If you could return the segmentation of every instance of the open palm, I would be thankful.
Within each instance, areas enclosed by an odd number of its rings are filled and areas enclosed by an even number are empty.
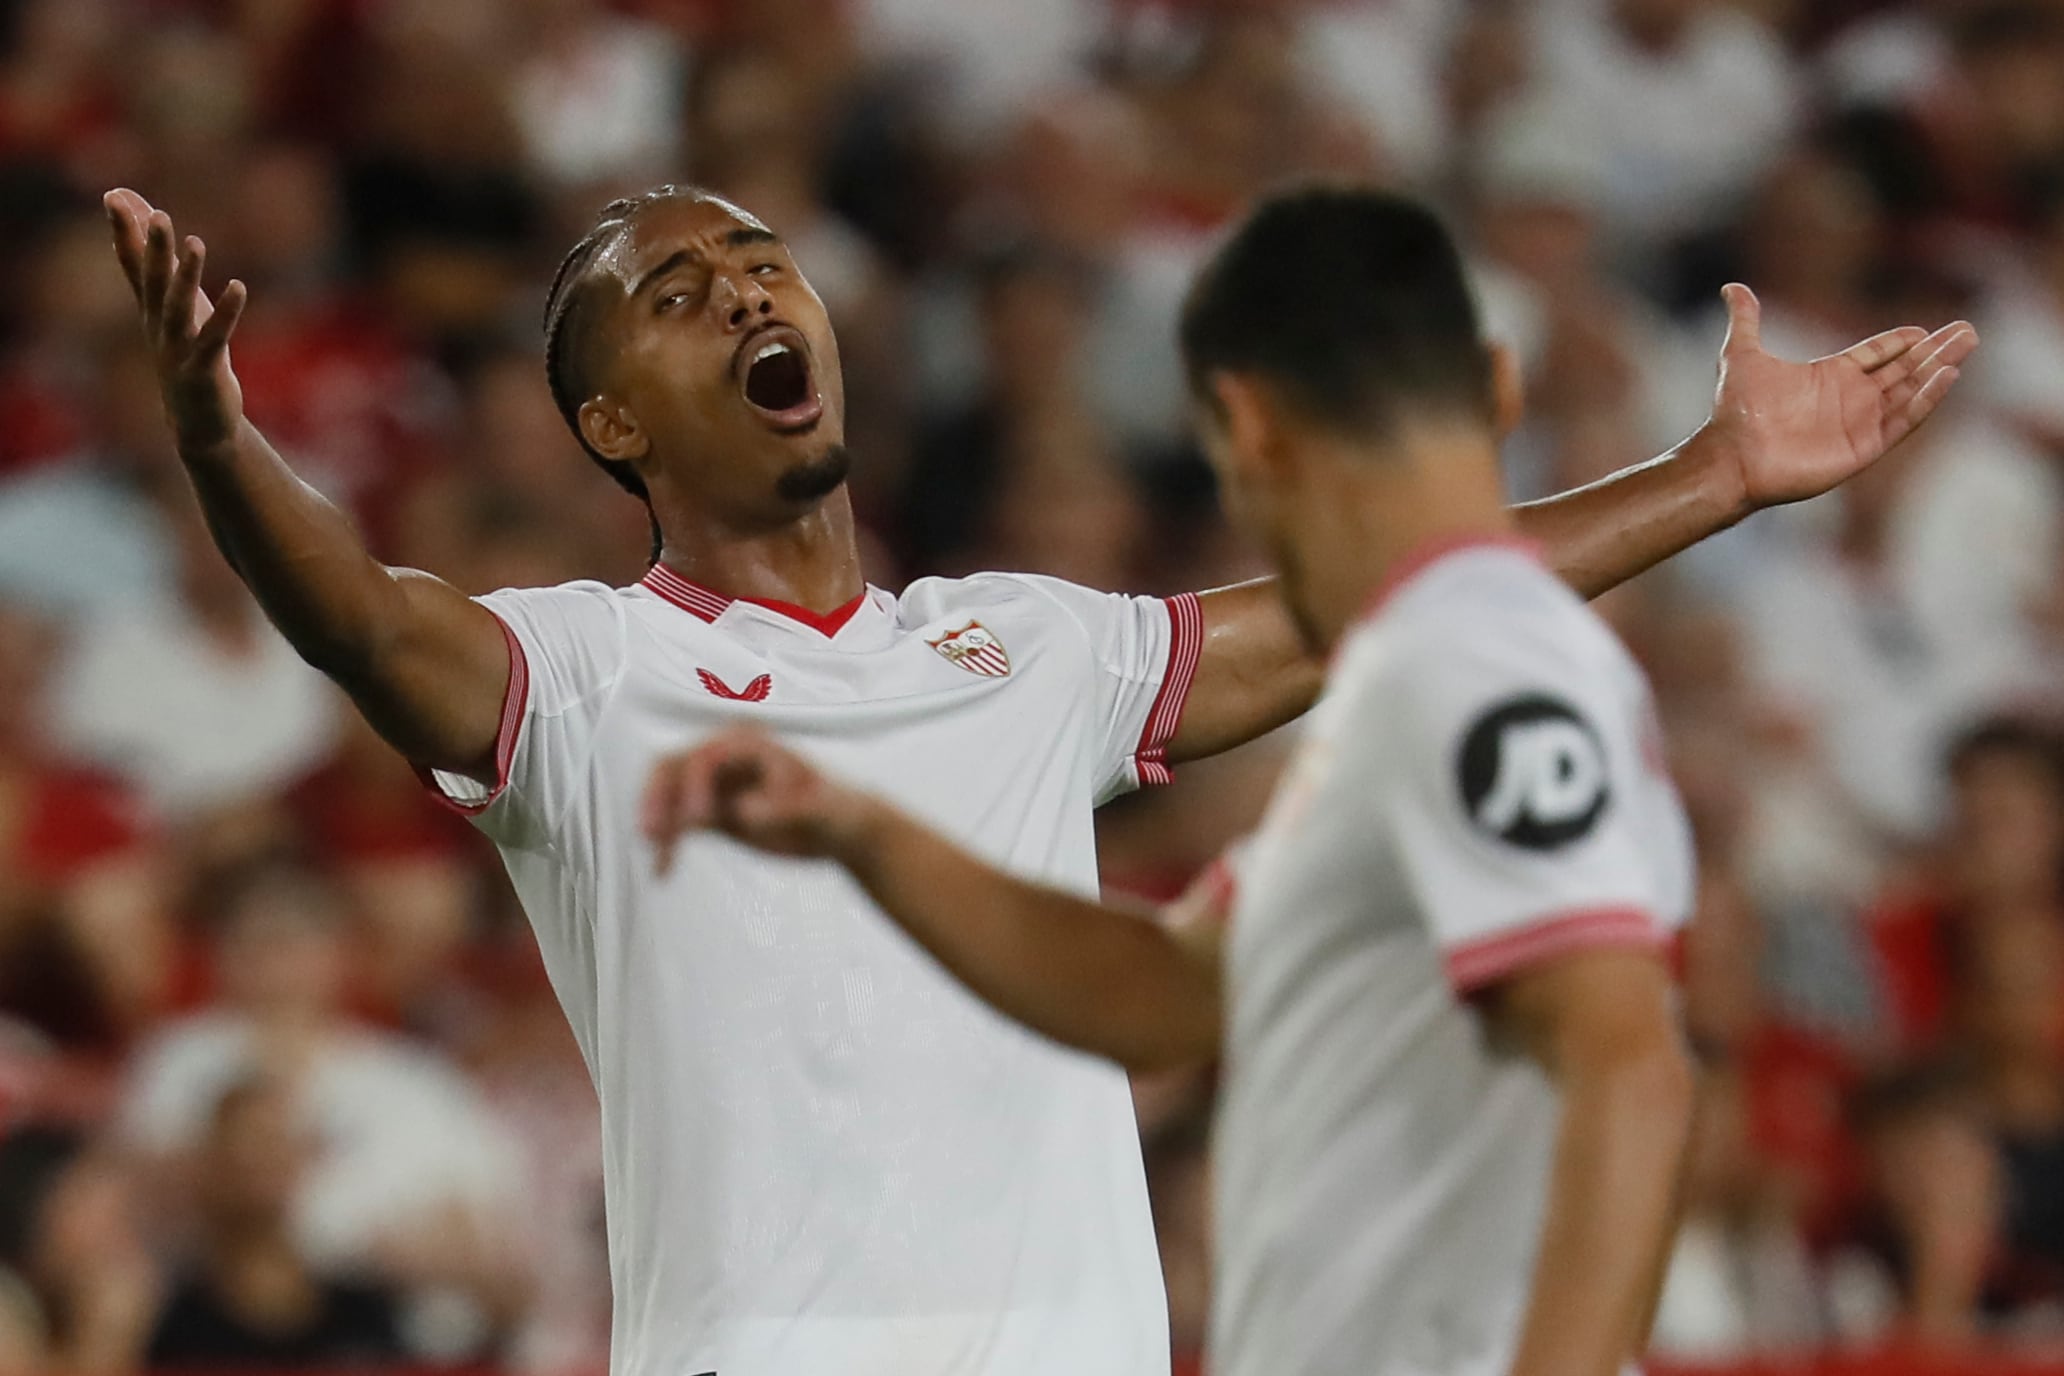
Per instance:
[[[1757,507],[1800,500],[1826,492],[1876,461],[1923,423],[1947,395],[1979,340],[1970,323],[1960,320],[1931,332],[1919,326],[1905,326],[1876,335],[1840,352],[1804,363],[1782,360],[1764,351],[1760,341],[1760,305],[1748,287],[1733,283],[1722,290],[1729,316],[1710,428],[1738,458],[1746,498]]]

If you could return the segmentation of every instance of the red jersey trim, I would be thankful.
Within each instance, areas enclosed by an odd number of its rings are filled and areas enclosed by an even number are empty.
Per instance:
[[[1171,623],[1170,651],[1166,670],[1134,755],[1135,770],[1140,786],[1166,785],[1174,778],[1166,759],[1166,745],[1178,730],[1186,701],[1200,662],[1203,630],[1200,602],[1196,594],[1188,593],[1165,600]]]
[[[1629,906],[1579,909],[1547,915],[1521,926],[1447,948],[1443,956],[1449,980],[1458,993],[1466,996],[1505,979],[1525,968],[1580,951],[1621,947],[1661,950],[1667,943],[1667,934],[1646,909]]]
[[[1518,552],[1538,561],[1541,555],[1540,543],[1516,535],[1466,534],[1437,537],[1421,544],[1395,563],[1372,592],[1364,606],[1361,619],[1366,620],[1376,615],[1408,584],[1450,556],[1489,549],[1506,549]]]
[[[826,613],[819,613],[797,604],[771,599],[735,597],[717,592],[685,578],[662,565],[653,565],[640,583],[668,601],[707,622],[714,622],[732,603],[741,601],[778,613],[829,638],[841,630],[866,603],[867,594],[865,590],[843,605]]]
[[[655,564],[641,580],[641,584],[661,597],[706,622],[714,622],[734,599],[703,587],[684,578],[661,565]]]
[[[494,752],[495,781],[489,796],[476,802],[464,802],[454,798],[439,785],[430,769],[414,766],[418,778],[440,804],[465,816],[477,816],[499,799],[508,787],[511,767],[527,705],[529,674],[526,655],[518,639],[505,621],[497,615],[509,652],[509,674]]]
[[[868,593],[864,591],[828,613],[818,613],[800,605],[772,599],[741,597],[736,599],[783,615],[829,638],[841,630],[866,603]]]
[[[1213,859],[1196,882],[1206,904],[1215,911],[1220,923],[1224,923],[1237,905],[1239,888],[1237,875],[1226,856],[1222,855]]]

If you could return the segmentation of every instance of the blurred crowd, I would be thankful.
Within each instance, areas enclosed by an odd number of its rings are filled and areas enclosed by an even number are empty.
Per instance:
[[[124,183],[170,209],[253,294],[235,350],[251,413],[304,477],[354,514],[378,554],[477,590],[642,572],[646,517],[580,455],[543,386],[538,315],[556,260],[611,195],[669,179],[714,186],[786,236],[840,330],[871,580],[1007,567],[1144,592],[1207,587],[1261,571],[1224,525],[1187,431],[1171,326],[1186,276],[1217,229],[1259,191],[1301,174],[1375,180],[1433,197],[1467,241],[1489,328],[1525,361],[1531,412],[1508,449],[1515,499],[1566,489],[1668,448],[1705,417],[1727,279],[1758,289],[1773,351],[1810,358],[1894,323],[1976,319],[1986,344],[1948,408],[1912,442],[1832,497],[1758,516],[1603,602],[1653,676],[1704,860],[1699,914],[1682,951],[1687,1010],[1707,1075],[1684,1230],[1659,1314],[1658,1349],[1693,1360],[1887,1342],[2064,1344],[2064,0],[0,0],[0,1216],[0,1371],[399,1361],[596,1370],[606,1357],[608,1292],[593,1093],[492,855],[271,631],[218,555],[172,455],[97,197]],[[1266,740],[1102,814],[1108,882],[1166,895],[1253,819],[1284,749]],[[1194,1357],[1208,1289],[1208,1074],[1137,1086],[1179,1349]],[[1282,264],[1282,309],[1325,286]]]

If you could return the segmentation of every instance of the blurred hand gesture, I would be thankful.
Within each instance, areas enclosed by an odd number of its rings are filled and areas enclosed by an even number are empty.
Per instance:
[[[231,281],[214,304],[200,288],[206,253],[202,240],[189,235],[176,251],[172,219],[131,190],[117,189],[103,198],[112,226],[116,255],[136,297],[169,420],[182,453],[204,451],[229,443],[243,418],[241,387],[229,363],[228,343],[247,302],[246,288],[240,281]]]
[[[1959,376],[1959,367],[1978,345],[1976,330],[1961,320],[1931,331],[1908,325],[1873,336],[1841,352],[1804,363],[1783,361],[1764,351],[1760,341],[1760,305],[1748,287],[1732,283],[1722,290],[1730,321],[1719,362],[1719,379],[1708,431],[1735,457],[1745,498],[1754,509],[1820,495],[1868,467],[1921,425],[1942,402]]]
[[[807,858],[844,858],[856,853],[881,805],[864,794],[834,784],[807,763],[760,732],[742,729],[723,734],[695,749],[661,761],[650,778],[641,809],[641,828],[657,848],[659,872],[669,870],[675,845],[683,833],[697,829],[715,829],[770,853]]]

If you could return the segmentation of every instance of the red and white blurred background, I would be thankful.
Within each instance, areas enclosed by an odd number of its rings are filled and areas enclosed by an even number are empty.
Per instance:
[[[1773,349],[1808,357],[1899,320],[1977,319],[1986,342],[1955,400],[1922,437],[1832,498],[1756,518],[1604,604],[1654,676],[1705,861],[1700,915],[1684,953],[1687,1005],[1709,1073],[1688,1213],[1657,1331],[1665,1360],[1723,1364],[1827,1356],[1830,1371],[1887,1369],[1874,1352],[1986,1370],[2010,1352],[2064,1355],[2064,745],[2064,0],[368,0],[0,0],[0,1370],[103,1371],[232,1362],[269,1326],[275,1367],[349,1357],[537,1372],[600,1370],[608,1317],[593,1096],[489,849],[417,793],[408,773],[270,631],[210,546],[169,451],[97,200],[114,183],[140,187],[254,288],[237,352],[253,413],[305,475],[356,513],[379,553],[474,589],[641,572],[645,519],[574,448],[543,389],[536,316],[556,258],[608,196],[664,179],[706,181],[790,237],[841,331],[872,581],[1003,566],[1148,592],[1197,588],[1253,574],[1186,439],[1171,325],[1186,275],[1214,231],[1258,191],[1298,173],[1377,179],[1434,197],[1466,237],[1491,328],[1526,360],[1532,414],[1508,449],[1516,497],[1572,486],[1668,447],[1705,415],[1724,280],[1758,288]],[[1251,819],[1284,749],[1266,741],[1105,812],[1101,840],[1110,885],[1165,895]],[[1139,1085],[1179,1349],[1195,1357],[1208,1289],[1208,1076]],[[1323,288],[1282,264],[1282,309]]]

